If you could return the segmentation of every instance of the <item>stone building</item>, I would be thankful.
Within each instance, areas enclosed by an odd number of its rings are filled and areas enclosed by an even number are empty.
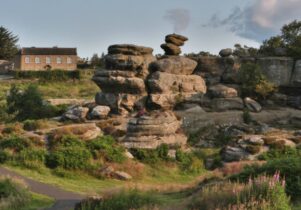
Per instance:
[[[50,48],[40,48],[32,47],[30,48],[22,48],[14,59],[15,66],[15,70],[49,70],[53,69],[68,70],[77,70],[77,48],[60,48],[56,47]]]

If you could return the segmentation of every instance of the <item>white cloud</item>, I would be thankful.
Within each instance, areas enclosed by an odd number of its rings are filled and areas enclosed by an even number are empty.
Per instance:
[[[254,0],[251,4],[243,8],[236,7],[228,17],[222,18],[216,14],[212,17],[208,23],[203,26],[210,27],[226,27],[233,32],[239,36],[259,41],[266,39],[271,36],[279,33],[280,28],[284,25],[296,19],[301,19],[301,0]]]

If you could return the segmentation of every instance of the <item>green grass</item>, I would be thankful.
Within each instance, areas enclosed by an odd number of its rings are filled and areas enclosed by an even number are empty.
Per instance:
[[[37,84],[39,89],[41,92],[44,98],[48,99],[49,98],[68,98],[89,99],[93,99],[95,95],[99,90],[96,84],[89,79],[91,78],[85,78],[79,81],[75,81],[69,80],[71,81],[55,82],[40,82],[37,80],[31,81],[33,80],[16,80],[0,81],[0,102],[5,100],[7,92],[13,84],[17,85],[23,89],[24,89],[30,84]]]
[[[54,199],[41,194],[31,193],[31,198],[32,196],[31,202],[23,208],[19,209],[20,210],[34,210],[47,208],[52,206],[54,202]]]

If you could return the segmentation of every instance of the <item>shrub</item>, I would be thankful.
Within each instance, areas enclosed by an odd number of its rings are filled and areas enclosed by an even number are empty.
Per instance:
[[[92,156],[89,150],[84,147],[76,146],[70,146],[66,147],[61,147],[56,150],[53,151],[46,156],[46,165],[51,168],[55,168],[60,167],[67,169],[84,169],[88,167]]]
[[[85,147],[85,143],[77,137],[72,135],[64,135],[60,138],[54,139],[50,139],[49,143],[49,147],[51,150],[55,150],[61,147],[73,147],[71,146]]]
[[[260,97],[264,99],[269,95],[276,91],[275,85],[266,80],[266,79],[262,73],[260,68],[258,64],[247,63],[242,65],[239,71],[239,78],[241,83],[241,87],[242,95],[245,96],[256,96]]]
[[[198,173],[204,169],[204,167],[203,160],[199,159],[194,153],[186,153],[180,150],[177,150],[176,153],[176,159],[184,173]]]
[[[289,147],[283,147],[285,148],[278,150],[280,149],[271,149],[268,151],[262,154],[258,157],[261,160],[270,160],[284,158],[296,158],[301,157],[301,149],[297,148],[297,149]]]
[[[53,70],[49,71],[14,71],[14,77],[17,79],[30,79],[37,78],[46,81],[64,81],[72,79],[81,79],[81,71],[77,70],[73,71],[57,70]]]
[[[40,127],[38,121],[34,120],[27,120],[24,122],[23,129],[28,131],[32,131],[36,130]]]
[[[22,185],[16,182],[9,179],[4,179],[0,180],[0,209],[5,209],[9,210],[20,209],[22,208],[29,203],[31,198],[29,193],[27,189]]]
[[[204,210],[210,210],[215,209],[226,210],[239,209],[243,210],[252,209],[279,210],[291,210],[288,196],[286,196],[284,188],[285,188],[284,184],[285,182],[279,178],[279,173],[275,173],[273,177],[262,176],[255,179],[256,180],[249,179],[249,182],[245,184],[242,184],[234,182],[220,182],[216,183],[203,187],[200,192],[190,206],[190,209],[197,210],[197,209]]]
[[[14,114],[18,120],[35,119],[47,118],[56,116],[58,110],[56,107],[49,105],[44,104],[42,96],[40,92],[37,87],[38,86],[33,85],[29,85],[24,91],[22,91],[14,85],[13,85],[10,90],[8,95],[6,99],[7,103],[7,110],[9,114]]]
[[[248,109],[244,109],[243,113],[243,117],[242,115],[244,123],[249,124],[253,121],[252,119],[252,115],[251,117],[250,113]]]
[[[275,173],[276,171],[280,171],[281,175],[285,177],[286,181],[286,192],[291,196],[294,198],[301,196],[301,161],[300,157],[295,157],[291,158],[284,158],[271,160],[269,161],[265,164],[261,166],[256,165],[252,166],[247,166],[241,173],[237,175],[234,175],[230,178],[233,180],[246,181],[251,177],[256,177],[262,174],[266,174],[271,175]]]
[[[121,146],[117,144],[114,138],[110,136],[103,136],[91,141],[87,143],[87,146],[93,155],[95,159],[100,158],[104,160],[105,161],[113,162],[122,163],[126,158],[124,154],[125,153],[125,149]]]
[[[161,203],[159,199],[154,196],[154,193],[144,193],[136,191],[137,190],[131,190],[133,191],[126,192],[122,192],[105,199],[88,199],[84,200],[76,206],[75,210],[91,210],[95,209],[100,210],[116,210],[143,209],[152,209],[157,205]]]
[[[14,135],[10,136],[0,140],[0,149],[10,149],[16,152],[19,152],[26,148],[30,147],[31,145],[30,141],[26,138],[24,138],[17,136]]]
[[[6,151],[2,150],[0,150],[0,164],[2,164],[9,160],[9,155]]]

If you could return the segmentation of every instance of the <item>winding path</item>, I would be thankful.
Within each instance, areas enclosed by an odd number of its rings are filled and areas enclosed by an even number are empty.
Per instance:
[[[17,178],[25,181],[31,191],[36,193],[45,195],[54,198],[56,202],[55,203],[52,207],[45,209],[46,210],[73,210],[75,206],[76,202],[77,203],[84,198],[84,196],[79,194],[63,190],[59,188],[52,185],[51,185],[36,181],[20,175],[19,174],[8,169],[4,168],[0,166],[0,175],[5,176],[15,177]]]

